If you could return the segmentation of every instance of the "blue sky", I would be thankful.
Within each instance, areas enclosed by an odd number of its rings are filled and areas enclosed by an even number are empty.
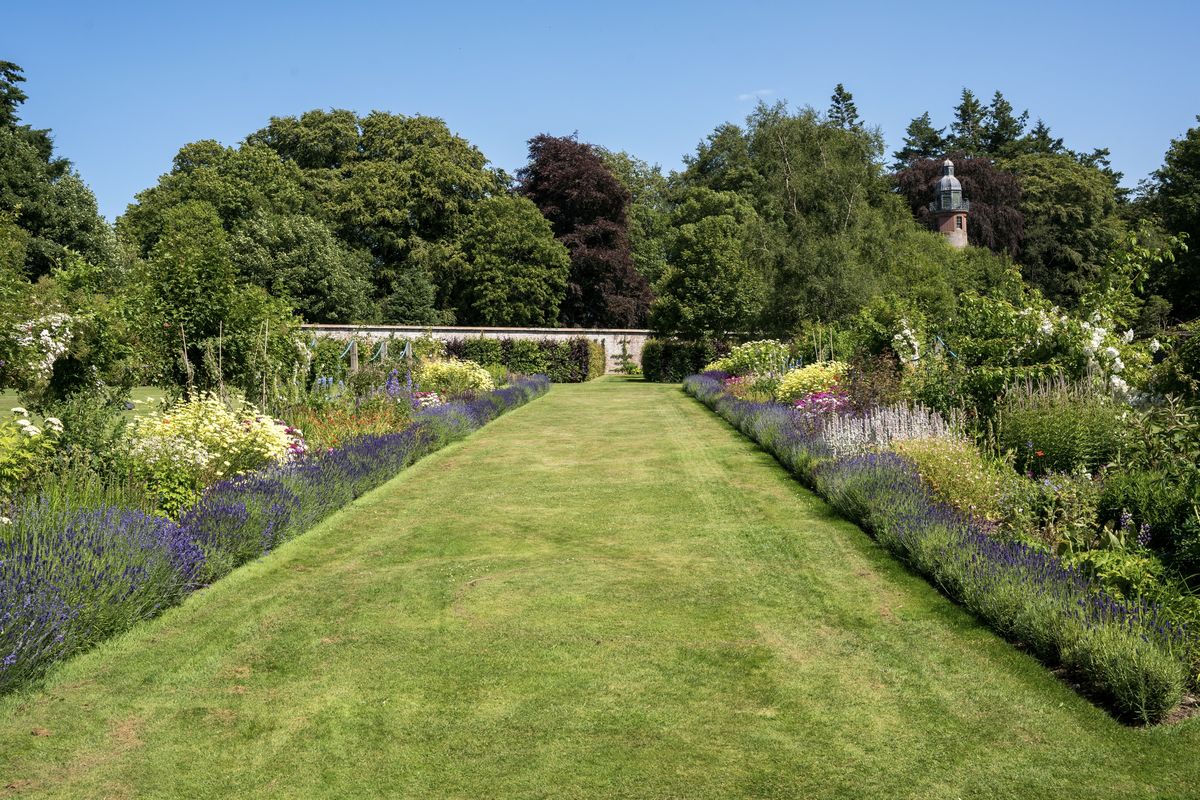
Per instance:
[[[1171,139],[1182,135],[1200,113],[1200,65],[1194,33],[1200,28],[1200,5],[1193,2],[1076,2],[936,3],[889,3],[623,2],[291,3],[47,2],[7,7],[0,30],[0,58],[21,64],[27,76],[24,121],[53,129],[59,153],[73,160],[110,219],[122,213],[137,191],[153,184],[182,144],[209,137],[232,145],[276,116],[332,107],[439,116],[500,166],[512,171],[525,162],[526,140],[537,133],[569,134],[676,169],[706,134],[723,121],[742,121],[758,97],[825,109],[834,84],[842,82],[852,91],[863,119],[881,128],[892,151],[910,119],[929,109],[938,125],[947,124],[964,85],[987,99],[999,87],[1016,107],[1043,119],[1076,150],[1107,146],[1131,186],[1158,166]]]

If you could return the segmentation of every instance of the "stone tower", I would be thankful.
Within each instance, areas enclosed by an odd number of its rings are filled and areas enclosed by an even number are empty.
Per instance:
[[[957,248],[964,248],[968,245],[967,220],[971,204],[963,198],[961,184],[954,174],[954,166],[952,161],[948,159],[943,162],[942,175],[937,184],[937,192],[936,197],[929,207],[935,218],[937,230],[946,237],[951,245]]]

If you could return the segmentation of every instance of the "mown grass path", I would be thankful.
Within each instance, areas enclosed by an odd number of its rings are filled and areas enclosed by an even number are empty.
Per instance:
[[[741,797],[1200,797],[1200,728],[1195,721],[1153,729],[1124,728],[953,606],[797,484],[766,455],[677,388],[612,378],[581,386],[564,386],[422,462],[307,535],[189,599],[182,607],[64,666],[42,690],[0,701],[0,796],[149,798],[576,797],[714,798]]]

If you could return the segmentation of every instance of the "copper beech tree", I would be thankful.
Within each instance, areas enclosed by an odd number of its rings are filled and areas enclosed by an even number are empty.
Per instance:
[[[551,224],[555,237],[568,249],[571,265],[559,317],[562,324],[589,327],[632,327],[644,325],[652,296],[647,280],[634,268],[628,229],[629,194],[595,148],[572,137],[558,137],[542,134],[529,140],[529,164],[519,171],[520,192],[534,202]]]

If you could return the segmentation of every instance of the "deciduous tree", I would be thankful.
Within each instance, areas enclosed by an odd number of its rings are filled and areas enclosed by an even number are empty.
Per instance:
[[[954,163],[956,176],[962,184],[964,197],[971,203],[967,237],[971,244],[1016,257],[1021,251],[1024,222],[1021,206],[1020,184],[1016,174],[999,168],[989,158],[969,158],[961,153],[952,153],[948,156]],[[907,201],[914,217],[924,226],[932,228],[935,222],[928,205],[934,199],[936,183],[941,177],[943,158],[928,158],[912,161],[894,176],[897,190]]]
[[[557,239],[565,245],[571,257],[571,271],[559,317],[569,325],[632,327],[644,323],[651,298],[650,286],[634,267],[629,243],[627,213],[630,195],[593,147],[577,141],[574,137],[555,137],[543,134],[529,140],[529,164],[518,172],[521,193],[533,201],[550,222]]]
[[[720,338],[731,332],[748,330],[758,321],[764,288],[760,274],[753,264],[753,241],[757,236],[758,218],[752,207],[735,193],[713,191],[706,188],[694,188],[685,193],[672,218],[673,237],[669,248],[667,268],[656,285],[656,297],[650,313],[651,326],[662,334],[676,334],[689,339]]]
[[[460,255],[451,286],[451,300],[458,322],[465,324],[499,326],[552,326],[557,322],[560,304],[564,295],[571,261],[567,248],[555,239],[549,222],[528,198],[500,195],[479,201],[472,210],[458,244]]]

